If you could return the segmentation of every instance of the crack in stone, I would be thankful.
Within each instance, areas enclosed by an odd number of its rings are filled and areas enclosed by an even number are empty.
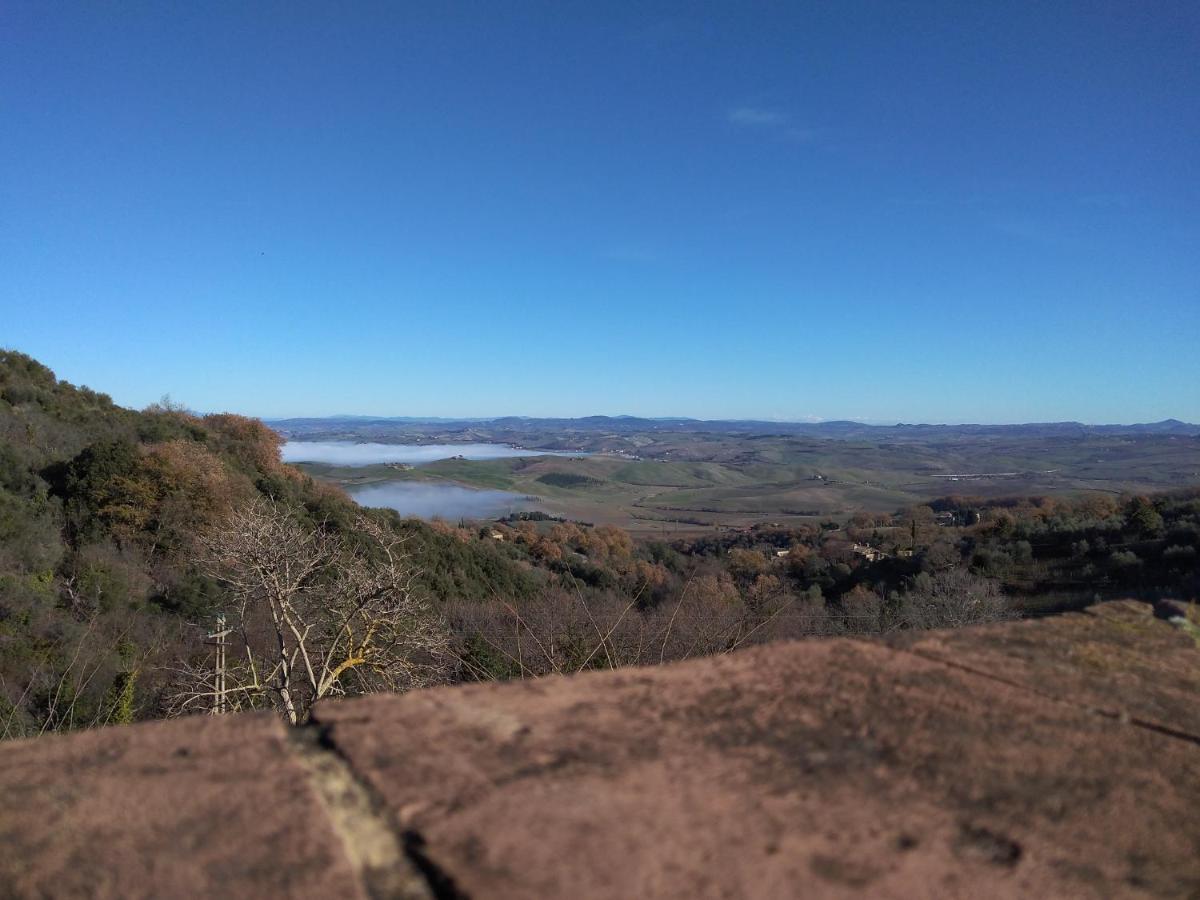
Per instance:
[[[891,647],[893,651],[905,652],[925,661],[935,663],[1001,684],[1037,697],[1115,721],[1135,726],[1154,733],[1200,746],[1200,737],[1189,732],[1175,729],[1133,716],[1122,710],[1112,710],[1066,699],[1045,693],[1029,686],[973,667],[912,648]]]
[[[467,900],[468,895],[456,884],[452,876],[431,859],[425,837],[419,831],[401,827],[388,812],[387,807],[373,787],[357,774],[332,735],[332,726],[316,723],[289,731],[289,742],[328,814],[328,820],[341,841],[345,853],[369,897],[408,900]],[[1165,737],[1200,746],[1200,736],[1111,709],[1048,694],[1026,684],[918,649],[890,646],[891,651],[907,653],[924,661],[960,671],[1073,709],[1137,727]]]
[[[436,900],[469,900],[468,895],[460,889],[449,875],[427,855],[425,838],[418,831],[410,829],[404,832],[404,848],[410,863],[418,869],[426,880],[428,888]]]
[[[424,842],[416,832],[405,831],[402,838],[391,822],[381,801],[357,775],[330,737],[328,727],[314,724],[289,730],[289,742],[294,756],[307,772],[309,782],[325,807],[330,825],[340,840],[347,858],[359,876],[366,894],[373,900],[458,900],[466,896],[455,889],[450,878],[436,869],[424,853]]]

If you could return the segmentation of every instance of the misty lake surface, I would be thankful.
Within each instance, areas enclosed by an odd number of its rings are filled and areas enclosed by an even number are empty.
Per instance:
[[[452,483],[400,481],[388,481],[382,483],[347,487],[348,493],[362,506],[392,508],[402,515],[430,519],[489,519],[536,508],[536,500],[521,494],[498,490],[476,489]],[[291,463],[321,463],[340,466],[365,466],[388,463],[403,463],[416,466],[458,456],[471,460],[479,460],[552,455],[587,455],[582,453],[563,453],[515,448],[507,445],[491,443],[435,444],[393,444],[344,441],[287,441],[282,448],[283,461]]]
[[[323,463],[342,466],[363,466],[386,463],[403,463],[417,465],[458,456],[471,460],[477,460],[552,455],[586,455],[581,453],[564,453],[514,448],[505,444],[483,443],[443,444],[406,444],[360,443],[348,441],[287,441],[282,448],[282,460],[287,463],[300,462]]]
[[[428,520],[438,518],[449,520],[468,519],[494,519],[511,513],[535,508],[537,502],[520,494],[497,490],[479,490],[453,484],[398,481],[350,488],[349,493],[360,506],[392,508],[405,516],[413,516]]]

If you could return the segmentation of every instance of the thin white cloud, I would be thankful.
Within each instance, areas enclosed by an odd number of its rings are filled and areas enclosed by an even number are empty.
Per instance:
[[[755,130],[793,144],[813,145],[823,143],[828,135],[828,130],[824,128],[794,123],[791,115],[781,110],[771,108],[747,105],[730,108],[726,112],[726,121],[736,128]]]
[[[824,137],[825,131],[819,128],[805,127],[792,127],[787,129],[785,135],[787,139],[796,143],[813,143]]]
[[[789,119],[788,115],[779,111],[758,107],[742,106],[730,109],[727,113],[727,119],[731,124],[748,127],[777,127],[786,124]]]

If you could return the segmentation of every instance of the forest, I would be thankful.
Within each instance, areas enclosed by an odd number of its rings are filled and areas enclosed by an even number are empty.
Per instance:
[[[69,384],[29,356],[5,350],[0,353],[0,735],[7,738],[181,714],[270,707],[298,723],[321,697],[455,681],[500,679],[677,660],[772,640],[832,634],[870,635],[911,628],[947,627],[1058,612],[1115,596],[1195,598],[1200,590],[1200,488],[1126,495],[1092,492],[1050,497],[946,496],[925,504],[786,525],[760,524],[671,540],[636,537],[621,528],[528,515],[492,522],[426,523],[384,510],[362,510],[341,490],[280,462],[281,436],[262,422],[234,414],[196,415],[166,399],[140,412],[122,408],[101,392]]]

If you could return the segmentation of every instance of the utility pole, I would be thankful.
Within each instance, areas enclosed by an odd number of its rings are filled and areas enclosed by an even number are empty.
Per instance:
[[[215,640],[215,645],[217,649],[212,715],[221,715],[227,711],[226,700],[226,638],[233,630],[226,628],[226,618],[224,613],[219,613],[216,618],[217,630],[206,637],[210,640]]]

